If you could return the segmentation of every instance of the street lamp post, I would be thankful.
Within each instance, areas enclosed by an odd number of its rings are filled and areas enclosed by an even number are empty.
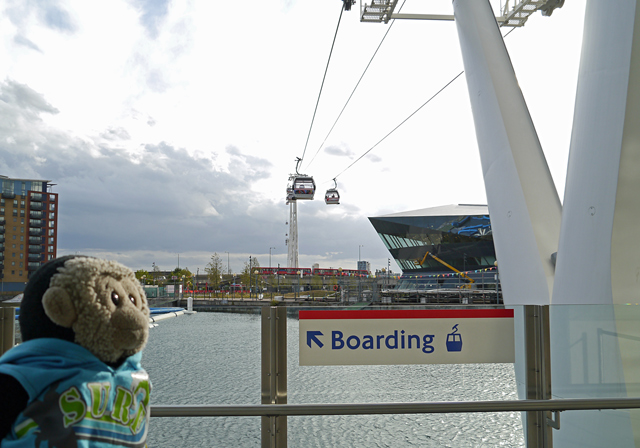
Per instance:
[[[390,266],[390,258],[388,258],[387,275],[387,290],[390,289],[390,281],[389,277],[390,273],[389,274]]]
[[[249,271],[250,278],[249,279],[249,299],[251,299],[251,293],[252,277],[251,278],[252,271],[251,273],[252,265],[252,256],[250,256]]]
[[[255,270],[254,272],[256,279],[255,283],[256,295],[256,301],[259,297],[258,292],[259,291],[258,284],[259,277],[258,276],[258,270]]]
[[[277,249],[274,247],[270,247],[269,250],[269,269],[271,269],[271,250],[273,249]],[[271,284],[272,278],[271,276],[269,283],[269,288],[271,291],[271,297],[273,300],[272,282]]]
[[[230,272],[229,257],[229,252],[227,251],[224,252],[227,253],[228,257],[227,269],[227,273],[229,284],[229,288],[233,289],[232,286],[233,283],[232,280]]]
[[[497,259],[494,263],[494,265],[496,269],[495,277],[496,287],[496,304],[500,303],[499,302],[499,277],[498,264]]]
[[[357,273],[358,277],[358,300],[361,301],[362,299],[362,293],[361,276],[359,272]],[[360,270],[361,254],[361,248],[365,246],[363,245],[359,245],[359,257],[357,269]]]

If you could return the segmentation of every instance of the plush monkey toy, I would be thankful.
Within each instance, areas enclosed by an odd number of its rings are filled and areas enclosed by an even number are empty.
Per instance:
[[[147,341],[149,329],[149,309],[143,289],[130,269],[116,262],[81,256],[69,256],[50,261],[35,272],[26,286],[20,308],[19,321],[23,342],[0,357],[0,448],[32,447],[36,448],[119,447],[145,447],[148,427],[150,382],[147,374],[140,365],[141,351]]]

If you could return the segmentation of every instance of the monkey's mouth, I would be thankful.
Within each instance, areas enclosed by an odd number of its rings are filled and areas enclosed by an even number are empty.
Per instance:
[[[118,346],[124,350],[128,350],[137,349],[145,343],[148,332],[145,332],[144,329],[136,328],[119,328],[116,333],[116,337],[118,340]]]

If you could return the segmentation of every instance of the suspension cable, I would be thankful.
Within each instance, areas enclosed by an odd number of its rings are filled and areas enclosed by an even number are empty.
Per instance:
[[[413,112],[382,138],[358,158],[354,161],[338,174],[339,175],[334,176],[334,180],[341,175],[364,157],[387,138],[412,117],[456,80],[465,72],[463,70],[446,84],[424,103],[420,106]],[[510,33],[516,29],[515,27],[508,32],[502,38],[506,38]]]
[[[327,62],[323,78],[317,100],[308,134],[303,152],[302,158],[299,160],[302,161],[305,155],[308,143],[313,126],[316,114],[320,100],[323,88],[332,54],[336,39],[343,11],[345,10],[346,3],[344,1],[341,9],[339,18],[337,26],[335,32],[331,48]]]
[[[364,70],[362,74],[351,93],[335,121],[322,142],[311,160],[306,167],[307,168],[311,165],[322,148],[323,148],[324,144],[332,132],[337,123],[341,117],[346,108],[369,68],[374,59],[377,54],[395,22],[395,19],[393,19],[387,30]],[[406,2],[406,0],[404,0],[401,6],[398,10],[399,13]]]
[[[337,175],[334,177],[337,178],[338,177],[350,168],[370,152],[381,143],[401,126],[406,122],[431,101],[464,73],[464,71],[462,71],[452,79],[443,87],[413,112],[383,137],[369,149]]]

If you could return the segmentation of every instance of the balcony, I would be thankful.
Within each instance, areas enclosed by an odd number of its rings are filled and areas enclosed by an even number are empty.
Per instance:
[[[39,245],[43,243],[43,239],[40,237],[29,237],[29,243],[32,244]]]
[[[32,202],[42,202],[44,199],[44,195],[40,193],[31,193],[31,194],[30,198]]]
[[[4,235],[0,235],[0,243],[4,243],[5,241],[5,237]]]
[[[32,227],[43,227],[43,221],[41,220],[32,219],[31,221],[30,219],[29,226]]]
[[[7,199],[14,199],[16,195],[14,193],[8,192],[3,192],[1,195],[2,198]]]
[[[44,212],[40,211],[31,210],[30,213],[30,218],[35,219],[40,219],[44,218]]]
[[[4,234],[5,232],[5,227],[3,226],[1,227],[0,228],[0,234]]]
[[[6,222],[5,218],[0,218],[0,225],[4,226],[6,223]]]
[[[30,209],[33,210],[39,211],[44,209],[44,207],[42,203],[38,202],[34,203],[31,203],[30,205]]]
[[[39,268],[41,264],[38,262],[31,262],[29,263],[28,264],[28,271],[35,271]]]
[[[43,246],[37,245],[29,245],[28,248],[28,252],[31,254],[35,253],[38,254],[44,252]]]
[[[29,231],[29,235],[34,236],[40,236],[44,235],[44,229],[40,228],[30,228]]]
[[[42,255],[40,254],[36,254],[30,253],[28,256],[28,261],[31,262],[37,262],[42,261]]]

